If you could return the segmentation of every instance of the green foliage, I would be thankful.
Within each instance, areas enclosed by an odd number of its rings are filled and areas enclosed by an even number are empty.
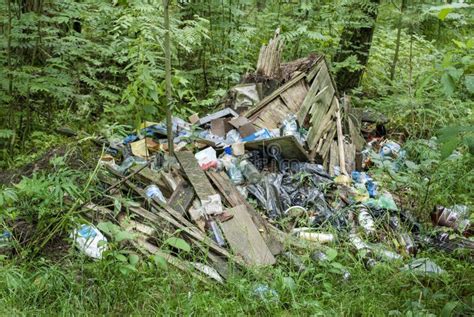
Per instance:
[[[472,205],[472,189],[470,184],[474,181],[474,156],[467,151],[453,153],[453,149],[463,150],[462,145],[459,140],[456,147],[451,148],[452,144],[446,144],[441,136],[439,141],[434,138],[430,140],[410,140],[403,146],[407,153],[407,159],[402,161],[399,169],[396,173],[390,168],[381,165],[380,168],[372,171],[386,185],[390,191],[403,196],[404,206],[416,214],[420,219],[429,220],[429,215],[435,205],[451,206],[455,204],[463,204]],[[453,129],[445,132],[444,137],[449,140],[457,136],[459,129]],[[448,156],[444,153],[448,153],[446,147],[450,147]]]
[[[49,173],[43,172],[34,173],[30,178],[24,177],[20,182],[12,187],[3,187],[0,196],[0,207],[2,211],[0,221],[3,228],[10,228],[11,223],[24,222],[32,226],[26,234],[30,238],[19,247],[27,251],[40,252],[50,240],[66,233],[74,226],[75,216],[71,206],[72,202],[80,201],[88,196],[87,189],[82,187],[85,174],[71,169],[66,165],[63,157],[54,157],[49,161],[52,169]]]

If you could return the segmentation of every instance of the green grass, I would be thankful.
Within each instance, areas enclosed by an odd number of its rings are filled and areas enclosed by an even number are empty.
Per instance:
[[[376,266],[372,271],[368,271],[344,249],[340,249],[335,261],[344,265],[351,274],[351,278],[347,281],[331,266],[322,266],[307,260],[307,271],[300,273],[283,263],[258,272],[247,272],[233,278],[225,285],[203,285],[186,274],[170,268],[164,269],[153,266],[145,259],[141,261],[138,271],[125,275],[119,272],[117,263],[106,260],[95,262],[69,254],[58,265],[43,259],[24,263],[4,262],[0,270],[0,305],[2,314],[23,314],[34,315],[59,314],[71,315],[104,314],[121,315],[125,314],[140,315],[323,315],[374,315],[439,314],[453,303],[456,314],[468,315],[473,314],[473,285],[474,271],[470,263],[453,259],[432,251],[427,251],[422,255],[431,257],[448,272],[444,275],[420,278],[409,273],[400,272],[398,268],[402,263]],[[278,292],[279,301],[264,301],[252,291],[259,284],[265,284]],[[288,281],[289,276],[295,282],[293,286]]]

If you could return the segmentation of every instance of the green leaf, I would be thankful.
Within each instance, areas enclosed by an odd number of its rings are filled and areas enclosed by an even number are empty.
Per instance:
[[[165,269],[167,268],[167,264],[166,260],[163,256],[159,255],[154,255],[151,257],[154,262],[157,266]]]
[[[454,81],[452,77],[447,73],[444,73],[441,78],[442,88],[443,91],[446,96],[452,96],[452,95],[454,92],[456,86]]]
[[[338,253],[337,250],[336,250],[332,248],[328,248],[325,252],[328,258],[328,261],[330,261],[334,260],[337,256]]]
[[[448,317],[453,316],[453,312],[458,303],[459,302],[450,302],[446,303],[441,311],[440,316],[443,317]]]
[[[191,247],[190,246],[187,242],[180,238],[174,237],[170,237],[172,238],[168,238],[165,242],[167,244],[178,249],[180,249],[184,251],[189,252],[191,251]]]
[[[125,231],[119,231],[115,236],[115,240],[118,242],[120,242],[124,240],[131,240],[135,237],[134,236],[132,233]]]
[[[452,77],[453,81],[458,82],[462,75],[463,75],[464,71],[463,69],[458,69],[454,67],[450,67],[448,71],[449,75]]]
[[[130,254],[129,257],[129,263],[134,266],[139,262],[139,256],[135,254]]]
[[[159,103],[159,98],[156,90],[150,90],[150,94],[149,92],[151,98],[152,98],[155,103]]]
[[[291,277],[283,277],[282,281],[283,287],[289,290],[295,290],[296,288],[296,284],[293,278]]]
[[[118,254],[115,254],[115,257],[118,261],[123,262],[127,262],[127,257],[124,255],[120,253],[116,253]]]
[[[469,92],[469,93],[474,94],[474,75],[466,75],[464,81],[466,87]]]
[[[453,11],[453,8],[447,7],[449,8],[445,8],[441,9],[439,13],[438,14],[438,18],[442,21],[444,21],[448,14]]]

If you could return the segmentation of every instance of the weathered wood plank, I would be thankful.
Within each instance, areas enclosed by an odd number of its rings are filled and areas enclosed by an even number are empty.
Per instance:
[[[327,134],[320,151],[318,153],[323,159],[323,160],[328,157],[330,149],[330,147],[335,137],[336,133],[336,128],[334,124],[332,124],[330,129]]]
[[[304,79],[303,79],[285,91],[282,92],[280,97],[292,113],[297,113],[301,106],[308,92],[308,88]]]
[[[335,102],[335,98],[333,98],[333,102],[331,103],[331,107],[325,113],[319,121],[315,121],[310,129],[308,133],[308,140],[307,138],[308,146],[311,148],[315,147],[318,141],[324,133],[324,129],[327,127],[327,123],[331,120],[331,118],[335,113],[337,106]]]
[[[176,152],[175,154],[187,177],[194,189],[197,195],[201,199],[207,199],[209,195],[217,194],[208,180],[203,170],[199,166],[197,161],[195,158],[193,153],[188,151],[183,151],[181,152]]]
[[[186,182],[180,182],[168,201],[168,205],[173,209],[182,214],[186,214],[185,213],[191,204],[193,200],[194,196],[194,189]]]
[[[254,107],[246,112],[245,115],[248,118],[254,114],[259,111],[269,103],[275,99],[275,98],[279,97],[282,92],[291,87],[303,78],[305,77],[306,73],[302,72],[302,73],[292,79],[285,84],[274,91],[273,93],[262,100]]]
[[[345,157],[346,171],[348,172],[349,176],[351,172],[355,170],[355,161],[356,147],[354,144],[350,143],[344,143],[344,153]]]
[[[329,172],[330,176],[334,176],[335,175],[334,171],[334,167],[337,166],[339,166],[339,153],[338,146],[336,141],[332,141],[331,143],[329,155]]]
[[[309,73],[307,74],[306,79],[307,82],[312,82],[315,76],[316,76],[323,65],[327,66],[326,62],[323,56],[319,56],[318,59]]]
[[[228,212],[234,216],[233,218],[220,224],[224,235],[235,255],[242,257],[246,263],[252,266],[260,266],[273,265],[276,261],[251,218],[244,204],[238,206],[228,210]]]
[[[246,205],[247,210],[262,236],[274,256],[282,252],[282,245],[272,236],[267,227],[268,223],[264,220],[262,216],[255,211],[255,210],[240,193],[230,180],[228,176],[225,172],[219,172],[209,171],[206,173],[227,202],[232,207],[236,207],[240,205]]]

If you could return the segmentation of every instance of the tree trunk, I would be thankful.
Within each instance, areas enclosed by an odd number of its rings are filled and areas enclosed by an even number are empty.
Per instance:
[[[169,10],[169,0],[163,0],[164,12],[165,40],[164,38],[165,60],[165,76],[166,92],[167,108],[166,113],[167,127],[168,149],[169,154],[172,155],[174,154],[174,148],[172,128],[172,109],[173,103],[172,99],[171,70],[171,60],[170,37],[170,33]]]
[[[336,80],[339,92],[344,92],[348,91],[359,86],[362,76],[368,61],[371,44],[377,16],[377,11],[380,0],[370,0],[371,6],[364,6],[364,13],[369,19],[366,25],[352,25],[350,24],[345,26],[339,44],[339,49],[334,58],[334,62],[343,62],[349,57],[354,55],[359,63],[362,67],[356,70],[352,70],[347,68],[341,68],[336,75]]]
[[[393,81],[395,76],[397,62],[398,62],[399,53],[401,37],[402,23],[402,19],[403,15],[406,5],[406,0],[402,0],[401,5],[399,18],[397,24],[397,33],[396,46],[394,54],[394,57],[391,65],[390,74],[390,80]]]

